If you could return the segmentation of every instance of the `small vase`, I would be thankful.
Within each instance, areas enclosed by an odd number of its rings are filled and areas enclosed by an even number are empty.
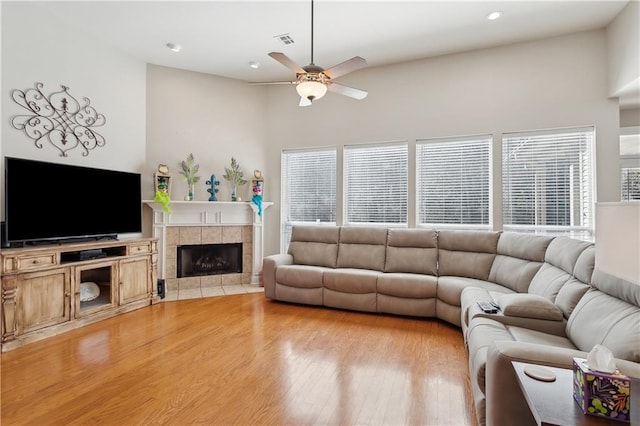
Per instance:
[[[188,193],[185,197],[185,201],[192,201],[194,198],[194,185],[192,184],[188,184]]]
[[[231,199],[233,201],[237,201],[237,189],[236,185],[234,185],[232,186]]]

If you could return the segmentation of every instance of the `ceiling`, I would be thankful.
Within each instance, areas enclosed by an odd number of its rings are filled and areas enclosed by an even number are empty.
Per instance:
[[[311,0],[274,1],[270,0],[214,1],[78,1],[37,3],[59,19],[136,58],[149,63],[248,81],[260,82],[290,80],[293,76],[291,71],[266,55],[273,51],[283,52],[301,67],[310,63],[311,31]],[[445,1],[415,0],[411,1],[351,0],[315,0],[314,33],[314,63],[326,68],[356,56],[366,58],[369,68],[429,57],[602,28],[612,21],[629,1]],[[504,12],[501,18],[490,22],[485,16],[496,10]],[[166,47],[167,43],[181,44],[182,50],[176,54]],[[295,42],[285,46],[277,36],[287,35]],[[261,64],[257,70],[249,66],[251,60]]]

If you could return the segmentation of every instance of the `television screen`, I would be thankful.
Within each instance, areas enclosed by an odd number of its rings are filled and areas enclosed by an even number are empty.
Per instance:
[[[141,177],[139,173],[126,172],[5,157],[5,218],[6,242],[13,243],[112,236],[116,234],[141,232],[142,226]]]

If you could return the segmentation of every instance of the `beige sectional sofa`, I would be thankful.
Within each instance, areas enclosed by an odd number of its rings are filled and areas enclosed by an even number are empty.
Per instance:
[[[296,226],[293,231],[288,253],[265,257],[263,267],[265,297],[275,300],[370,312],[438,318],[461,327],[468,350],[470,376],[479,425],[535,424],[517,384],[511,360],[570,368],[573,356],[584,357],[597,342],[611,349],[622,372],[640,378],[640,286],[594,271],[595,249],[593,244],[565,237],[551,237],[505,232],[479,232],[414,229],[324,226]],[[479,300],[494,302],[502,308],[495,314],[484,313],[477,305]]]

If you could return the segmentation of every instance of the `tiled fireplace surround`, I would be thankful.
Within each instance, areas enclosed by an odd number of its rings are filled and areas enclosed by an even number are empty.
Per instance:
[[[201,294],[202,296],[224,294],[223,289],[258,286],[262,267],[263,249],[263,216],[257,215],[257,207],[251,203],[239,202],[200,202],[196,201],[182,202],[171,202],[172,214],[165,213],[160,205],[152,201],[145,202],[153,211],[153,234],[158,240],[158,278],[164,278],[167,293],[174,296],[178,293]],[[242,243],[242,273],[222,274],[181,278],[177,278],[177,246],[182,245],[207,244],[225,244],[227,243]],[[272,203],[263,203],[263,215],[265,211]]]
[[[222,286],[247,284],[251,282],[253,243],[253,228],[249,225],[244,226],[188,226],[170,227],[166,229],[165,275],[166,290],[171,291]],[[181,278],[176,278],[177,266],[177,246],[182,245],[211,244],[224,244],[227,243],[242,243],[242,273],[223,274]]]

